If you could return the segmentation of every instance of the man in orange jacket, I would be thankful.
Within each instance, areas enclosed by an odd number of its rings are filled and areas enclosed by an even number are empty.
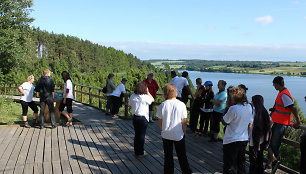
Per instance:
[[[277,169],[279,163],[277,160],[279,153],[281,142],[286,129],[288,126],[292,126],[297,129],[299,128],[300,124],[300,122],[297,110],[294,105],[294,100],[289,91],[286,87],[285,89],[284,81],[283,77],[279,76],[278,76],[274,78],[273,83],[274,88],[279,91],[279,92],[276,98],[274,106],[271,110],[272,111],[271,116],[272,122],[273,120],[272,133],[271,142],[268,150],[270,159],[269,160],[266,167],[270,168],[272,163],[272,172],[270,173],[275,173]],[[294,116],[296,123],[292,124],[292,115]]]

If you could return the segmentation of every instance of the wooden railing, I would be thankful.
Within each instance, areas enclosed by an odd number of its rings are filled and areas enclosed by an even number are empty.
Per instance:
[[[74,91],[75,101],[79,102],[83,104],[89,105],[98,109],[105,110],[106,99],[106,95],[102,92],[102,88],[93,87],[84,85],[76,84],[74,84]],[[20,94],[17,88],[20,84],[12,83],[7,84],[1,83],[0,84],[0,94],[5,95],[18,95]],[[130,116],[129,115],[128,109],[129,111],[128,103],[129,95],[127,92],[124,97],[124,116],[127,120]],[[300,143],[286,138],[283,138],[283,143],[287,144],[296,148],[300,148]],[[288,173],[296,173],[296,172],[283,166],[282,170],[283,169],[287,170]],[[190,110],[192,103],[192,99],[190,99],[190,104],[187,108],[190,112]],[[300,129],[306,131],[306,126],[302,125],[301,124]],[[57,86],[57,90],[61,89],[61,88],[58,84]],[[156,102],[157,106],[161,103]],[[157,95],[161,95],[163,94],[159,94]]]

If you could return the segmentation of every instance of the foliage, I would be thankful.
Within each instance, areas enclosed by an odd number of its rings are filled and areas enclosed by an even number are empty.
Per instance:
[[[19,122],[21,117],[21,106],[13,101],[12,99],[4,98],[0,97],[0,112],[1,110],[0,119],[0,125],[3,124],[15,124]]]

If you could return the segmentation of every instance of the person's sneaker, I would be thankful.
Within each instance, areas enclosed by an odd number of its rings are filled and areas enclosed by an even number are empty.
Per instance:
[[[147,154],[145,151],[144,154],[140,155],[135,155],[137,159],[138,158],[142,158],[148,155]]]
[[[112,116],[113,120],[114,119],[120,118],[116,115]]]
[[[28,128],[32,128],[31,127],[28,122],[29,121],[25,121],[24,123],[24,127]]]

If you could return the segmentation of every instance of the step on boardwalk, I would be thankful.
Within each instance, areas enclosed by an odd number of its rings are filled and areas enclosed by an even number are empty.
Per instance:
[[[104,173],[108,174],[112,173],[117,174],[158,174],[163,173],[163,147],[159,129],[156,123],[149,124],[146,136],[145,150],[148,155],[143,158],[135,158],[133,151],[133,142],[134,132],[131,120],[113,120],[102,112],[87,106],[75,103],[74,108],[75,117],[80,120],[83,124],[70,127],[65,127],[59,126],[55,129],[46,128],[41,130],[36,128],[10,127],[0,127],[0,173],[11,174],[39,174],[43,173],[68,174],[89,174]],[[186,134],[187,157],[194,173],[221,173],[223,164],[222,161],[222,143],[209,143],[207,138]],[[175,156],[175,174],[181,173],[177,159]],[[278,174],[283,172],[278,170]]]

